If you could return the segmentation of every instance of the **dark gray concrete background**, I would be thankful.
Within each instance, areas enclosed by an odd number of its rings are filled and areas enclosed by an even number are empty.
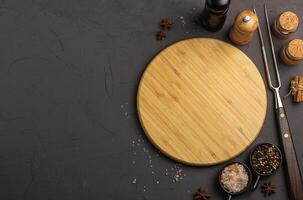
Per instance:
[[[194,191],[201,186],[208,187],[213,199],[224,199],[224,195],[216,184],[217,174],[222,165],[212,167],[198,168],[180,165],[160,154],[146,139],[136,116],[136,92],[140,76],[150,60],[155,54],[168,45],[180,40],[193,37],[210,37],[228,41],[227,34],[236,13],[246,8],[251,8],[253,2],[248,0],[232,0],[227,22],[222,30],[216,34],[207,32],[197,24],[193,23],[203,8],[204,0],[0,0],[0,169],[0,200],[113,200],[117,199],[134,200],[156,200],[161,199],[190,200]],[[302,123],[303,105],[292,104],[289,98],[285,103],[300,163],[303,159]],[[272,94],[268,89],[268,106],[266,122],[255,144],[264,141],[278,144],[277,130],[274,115]],[[303,4],[302,0],[276,0],[268,1],[271,21],[280,11],[291,10],[302,15]],[[256,36],[248,46],[240,47],[255,63],[265,79],[262,59],[258,41]],[[283,84],[282,94],[287,93],[290,79],[297,74],[303,75],[302,65],[291,67],[280,64],[281,76]],[[287,191],[282,168],[278,173],[269,178],[277,185],[278,190],[276,194],[268,199],[277,200],[287,200]],[[155,41],[155,34],[159,29],[159,20],[166,17],[171,18],[175,21],[174,28],[168,32],[168,38],[162,42]],[[236,199],[264,199],[259,190],[253,193],[246,193]],[[265,29],[262,8],[263,0],[257,0],[256,5],[262,20],[262,27]],[[249,153],[247,151],[234,160],[245,161]],[[295,37],[303,38],[303,27],[301,26]],[[275,40],[277,51],[285,41]]]

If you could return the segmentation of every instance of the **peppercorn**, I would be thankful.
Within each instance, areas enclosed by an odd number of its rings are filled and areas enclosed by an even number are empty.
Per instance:
[[[281,154],[279,149],[275,145],[265,143],[267,144],[262,144],[256,147],[253,151],[251,155],[251,164],[253,169],[259,174],[265,176],[270,175],[276,171],[279,167],[281,163]]]

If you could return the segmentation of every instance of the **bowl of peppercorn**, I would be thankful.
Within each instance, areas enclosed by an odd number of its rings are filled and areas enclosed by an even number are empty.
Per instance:
[[[256,181],[255,182],[252,187],[252,190],[255,190],[257,188],[258,184],[259,181],[262,176],[269,176],[276,172],[279,168],[281,166],[282,160],[282,155],[280,150],[276,145],[268,143],[261,143],[254,148],[250,155],[250,163],[251,167],[253,170],[257,175]]]

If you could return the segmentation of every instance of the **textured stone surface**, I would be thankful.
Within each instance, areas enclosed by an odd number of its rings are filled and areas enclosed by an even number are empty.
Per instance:
[[[181,166],[161,155],[146,139],[137,118],[135,104],[138,81],[146,65],[155,54],[168,45],[185,38],[198,37],[210,37],[228,41],[227,32],[237,12],[253,5],[253,1],[244,0],[233,1],[225,27],[218,33],[210,33],[193,23],[203,8],[204,1],[195,0],[49,0],[0,0],[0,168],[0,198],[8,200],[18,199],[33,200],[89,200],[100,199],[109,200],[122,199],[137,200],[146,199],[150,200],[165,199],[183,200],[192,199],[193,192],[200,186],[208,187],[214,199],[223,199],[224,195],[217,184],[217,174],[223,165],[204,168]],[[295,105],[288,98],[285,103],[299,159],[301,163],[303,159],[302,122],[303,105]],[[265,141],[278,144],[273,107],[273,94],[268,90],[268,112],[265,124],[255,144]],[[301,0],[276,0],[268,3],[271,19],[283,10],[292,10],[301,15],[303,4]],[[261,54],[257,37],[249,45],[240,48],[256,63],[265,79]],[[172,18],[175,22],[174,28],[168,32],[168,38],[161,42],[155,41],[155,33],[159,30],[158,23],[162,17]],[[302,66],[288,67],[280,64],[280,68],[283,85],[281,94],[287,93],[289,81],[294,75],[303,73]],[[282,200],[287,199],[283,170],[279,170],[278,173],[269,178],[276,183],[278,191],[271,199]],[[260,199],[262,195],[259,191],[238,196],[237,199]],[[235,160],[244,162],[250,154],[248,150]],[[263,0],[255,2],[261,17]],[[275,41],[277,51],[285,41]],[[302,38],[302,24],[295,36]],[[262,26],[265,31],[264,21],[262,17]]]

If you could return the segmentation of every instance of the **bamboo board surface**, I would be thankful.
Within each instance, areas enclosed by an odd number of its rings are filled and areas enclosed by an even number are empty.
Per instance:
[[[182,41],[170,46],[162,51],[150,62],[141,79],[138,90],[137,103],[139,118],[146,135],[156,147],[169,157],[185,164],[200,166],[218,164],[233,158],[248,148],[258,135],[265,119],[267,103],[265,87],[262,77],[254,64],[243,52],[229,44],[218,40],[206,38],[196,38]]]

